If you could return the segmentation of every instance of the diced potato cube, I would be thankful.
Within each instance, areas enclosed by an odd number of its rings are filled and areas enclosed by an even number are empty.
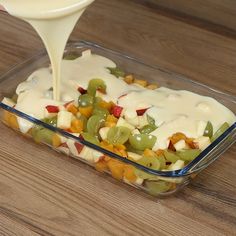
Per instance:
[[[33,123],[20,117],[17,117],[17,122],[21,132],[24,134],[25,134],[33,127]]]
[[[142,156],[138,154],[131,152],[127,152],[128,156],[129,157],[135,161],[137,161],[142,158]]]
[[[57,127],[63,129],[69,129],[71,125],[72,117],[73,116],[72,113],[63,110],[58,113]]]
[[[100,137],[101,135],[102,140],[106,140],[107,139],[107,135],[110,129],[110,127],[102,127],[99,131]]]
[[[136,110],[128,109],[124,111],[124,116],[126,121],[130,124],[134,126],[136,126],[140,123],[139,122],[138,116]]]
[[[137,117],[137,114],[136,110],[128,109],[124,111],[124,115],[125,119],[130,120],[128,119],[133,119]]]
[[[126,119],[128,123],[136,127],[139,126],[139,117],[138,116],[132,119]]]
[[[187,147],[185,140],[182,139],[180,140],[176,143],[175,142],[174,146],[177,152],[178,151],[184,149],[188,148]]]

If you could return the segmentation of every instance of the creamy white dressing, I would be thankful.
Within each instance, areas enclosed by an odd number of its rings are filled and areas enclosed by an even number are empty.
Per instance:
[[[152,91],[147,90],[136,92],[132,92],[127,95],[120,98],[118,104],[129,109],[139,109],[141,104],[146,104],[145,106],[150,108],[146,113],[153,118],[158,129],[150,133],[158,138],[153,149],[155,150],[160,149],[166,149],[168,146],[168,138],[178,132],[184,133],[187,137],[196,138],[201,137],[203,134],[207,121],[211,121],[214,133],[224,122],[228,122],[230,125],[234,123],[236,119],[234,114],[227,108],[212,98],[199,95],[189,91],[181,90],[178,91],[162,87]]]
[[[60,87],[61,61],[66,43],[77,21],[84,11],[86,7],[95,0],[60,0],[54,1],[42,0],[38,1],[26,0],[0,0],[0,2],[9,13],[26,21],[33,26],[43,41],[44,43],[51,61],[53,73],[53,99],[59,101],[60,99]]]
[[[105,81],[107,94],[103,98],[104,100],[109,101],[117,102],[117,99],[122,95],[131,90],[137,91],[144,90],[136,85],[128,86],[122,79],[118,79],[110,73],[107,67],[116,67],[116,64],[110,60],[104,57],[96,55],[91,55],[89,51],[88,51],[78,58],[72,61],[70,60],[63,60],[62,63],[61,86],[61,100],[57,101],[53,100],[51,89],[52,88],[53,80],[50,68],[43,68],[32,73],[26,81],[18,85],[16,92],[19,97],[15,108],[38,119],[43,119],[45,115],[45,107],[48,105],[55,105],[59,106],[71,101],[77,102],[80,94],[77,88],[81,87],[87,90],[89,80],[96,78],[100,78]]]
[[[135,85],[127,85],[121,78],[117,78],[111,74],[107,67],[116,67],[115,63],[109,59],[98,55],[91,54],[90,51],[85,51],[80,58],[73,60],[62,60],[62,82],[61,101],[54,101],[50,89],[52,86],[52,77],[50,68],[43,68],[36,71],[24,82],[19,85],[16,91],[19,97],[15,108],[40,119],[44,118],[45,114],[44,112],[47,105],[62,105],[72,100],[76,103],[80,94],[78,90],[79,87],[86,89],[90,80],[96,78],[103,79],[107,87],[107,94],[102,97],[107,101],[112,101],[122,107],[126,110],[133,111],[146,108],[149,108],[146,113],[153,118],[158,128],[150,134],[157,136],[156,144],[153,149],[156,150],[160,148],[164,149],[168,147],[168,138],[175,133],[180,132],[184,133],[188,137],[195,138],[202,137],[207,121],[211,121],[213,126],[214,132],[226,121],[231,125],[236,119],[234,114],[227,108],[212,98],[203,96],[184,90],[174,90],[162,87],[155,90],[148,90]]]
[[[168,147],[168,138],[176,132],[181,132],[189,137],[196,138],[203,136],[204,126],[210,120],[212,124],[215,132],[223,122],[227,122],[231,125],[236,119],[234,114],[224,106],[212,98],[206,97],[187,91],[177,91],[165,88],[161,88],[154,90],[147,90],[135,85],[127,85],[122,79],[118,79],[110,73],[107,67],[116,67],[115,63],[108,59],[97,55],[92,55],[88,52],[83,53],[81,57],[72,61],[61,61],[67,40],[75,24],[87,6],[93,2],[93,0],[62,0],[52,1],[42,0],[38,1],[26,0],[0,0],[0,3],[6,8],[9,13],[30,23],[42,38],[51,60],[53,75],[50,68],[43,68],[36,71],[24,82],[19,85],[16,91],[18,95],[18,100],[15,108],[27,114],[42,120],[45,116],[45,106],[50,105],[61,106],[67,102],[72,101],[77,102],[79,96],[78,87],[87,88],[89,80],[96,78],[103,79],[107,87],[107,94],[102,98],[108,101],[112,101],[123,107],[126,110],[137,110],[145,108],[149,108],[147,114],[153,118],[158,128],[150,134],[157,136],[157,141],[153,148],[155,150],[160,148],[164,149]],[[22,132],[26,132],[31,128],[32,124],[26,122],[22,119],[18,118],[19,125]]]

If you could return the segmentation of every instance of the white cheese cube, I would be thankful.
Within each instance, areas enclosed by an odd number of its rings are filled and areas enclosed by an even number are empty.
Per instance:
[[[33,123],[29,121],[19,117],[17,117],[17,121],[19,126],[20,131],[25,134],[33,127]]]
[[[57,127],[62,129],[66,129],[70,128],[73,114],[67,111],[63,111],[63,110],[59,112],[58,115],[57,123]]]
[[[169,147],[170,141],[169,139],[165,140],[159,140],[157,139],[152,149],[153,151],[157,151],[159,149],[167,149]]]
[[[185,140],[182,139],[175,144],[174,145],[175,149],[178,151],[184,149],[188,148],[187,147]]]
[[[107,139],[107,135],[110,129],[110,127],[104,127],[100,129],[99,132],[100,137],[101,135],[102,140],[106,140]]]
[[[129,158],[131,158],[135,161],[137,161],[142,158],[142,156],[138,154],[131,152],[127,152]]]
[[[211,144],[210,139],[211,138],[203,136],[201,137],[200,137],[196,139],[193,140],[194,143],[196,147],[200,149],[200,150],[204,150],[205,148]]]

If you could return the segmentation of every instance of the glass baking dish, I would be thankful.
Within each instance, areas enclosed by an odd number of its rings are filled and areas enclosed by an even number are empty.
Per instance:
[[[43,143],[57,151],[65,154],[86,163],[100,171],[107,173],[117,179],[142,190],[154,196],[164,196],[169,195],[177,191],[190,182],[198,173],[204,169],[214,161],[235,142],[236,130],[236,122],[230,127],[216,140],[209,146],[195,159],[182,169],[174,171],[156,171],[120,156],[110,151],[95,145],[84,140],[81,136],[77,137],[70,133],[52,126],[34,118],[0,102],[0,119],[8,126],[20,133],[17,123],[17,116],[32,123],[36,126],[45,128],[64,139],[63,145],[56,146],[50,143]],[[81,41],[82,42],[69,43],[65,51],[65,56],[69,55],[80,56],[84,50],[89,49],[94,53],[111,59],[121,68],[128,73],[134,74],[136,78],[148,80],[148,82],[174,89],[181,89],[188,90],[203,95],[213,97],[230,109],[236,114],[236,97],[215,90],[207,86],[190,80],[181,76],[155,66],[151,66],[127,56],[102,47],[91,42]],[[0,101],[5,97],[12,97],[15,93],[16,88],[19,83],[25,80],[34,71],[39,68],[49,66],[49,60],[46,52],[43,51],[18,65],[14,67],[0,78]],[[23,135],[31,137],[30,132]],[[138,176],[133,174],[139,172]],[[71,145],[64,145],[66,143]]]

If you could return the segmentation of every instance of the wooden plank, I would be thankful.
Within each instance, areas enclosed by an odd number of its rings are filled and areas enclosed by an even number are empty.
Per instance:
[[[180,0],[176,1],[170,0],[143,0],[148,4],[152,4],[158,7],[163,7],[168,9],[174,12],[179,13],[193,17],[197,19],[204,20],[215,24],[220,25],[226,28],[236,31],[236,23],[235,19],[236,11],[236,1],[232,0],[223,0],[225,1],[219,0]]]
[[[28,228],[14,220],[5,215],[0,213],[0,234],[6,236],[16,236],[14,235],[21,236],[38,236],[40,235],[32,231]],[[0,211],[1,213],[1,208]]]

